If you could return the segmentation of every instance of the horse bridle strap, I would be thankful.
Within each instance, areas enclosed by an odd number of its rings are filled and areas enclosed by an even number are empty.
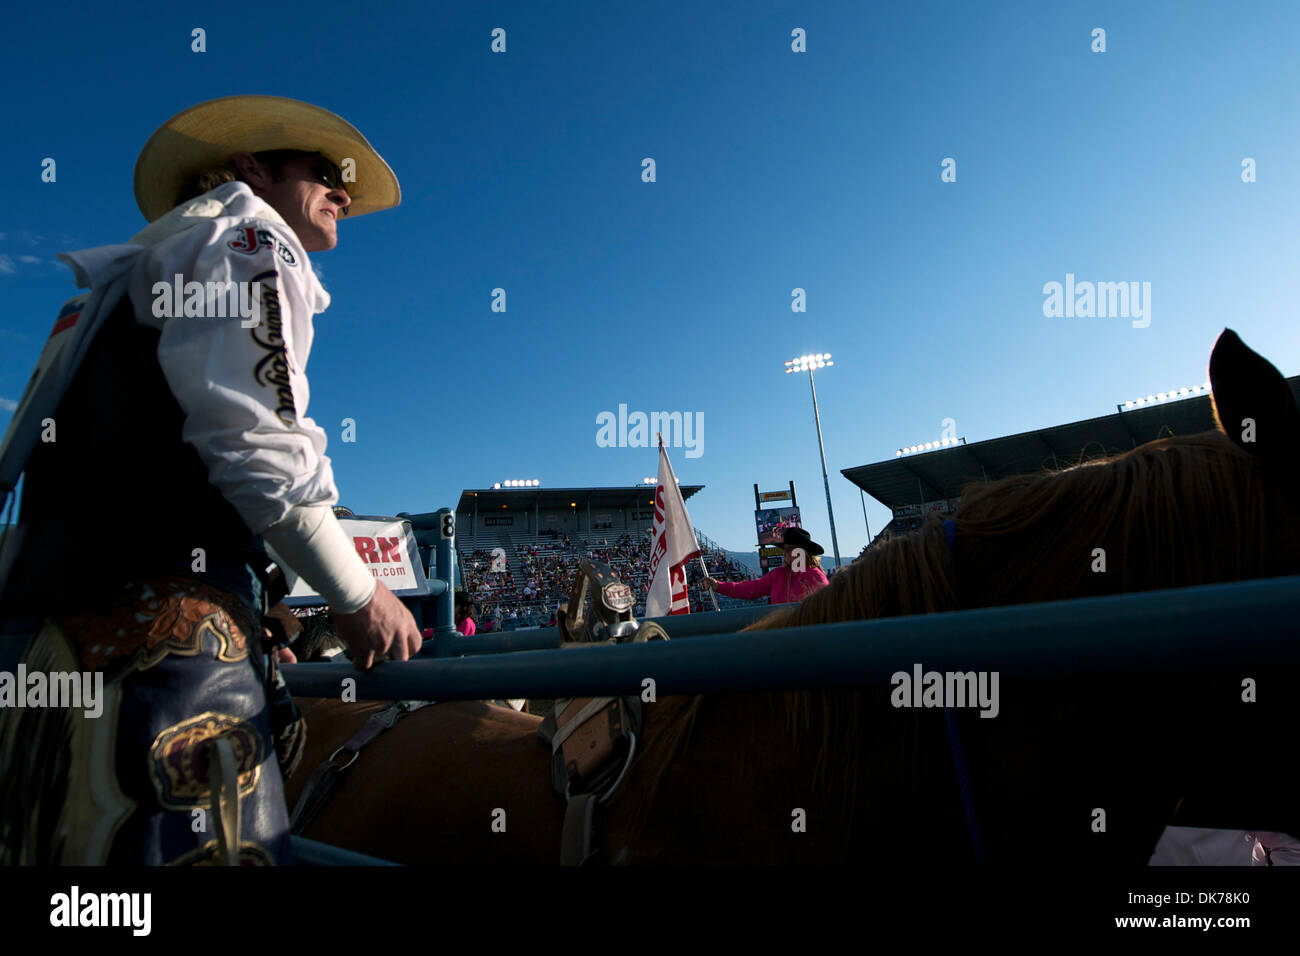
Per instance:
[[[578,866],[598,861],[600,842],[596,835],[595,812],[618,788],[631,766],[641,725],[641,703],[639,697],[604,697],[558,700],[554,710],[538,728],[538,734],[552,746],[553,786],[567,801],[561,839],[561,865]]]
[[[558,700],[552,712],[538,728],[538,733],[552,748],[553,785],[556,791],[567,799],[587,793],[599,794],[601,803],[606,802],[625,774],[634,754],[641,723],[641,703],[638,697],[603,697]]]
[[[536,732],[552,748],[552,786],[567,802],[561,840],[561,865],[586,865],[597,861],[600,853],[595,820],[597,807],[607,802],[626,776],[636,752],[642,721],[641,697],[634,696],[560,699]],[[599,561],[582,560],[567,607],[559,612],[556,620],[566,647],[581,644],[637,643],[670,639],[662,627],[653,621],[637,622],[631,612],[635,601],[631,590],[609,566]]]
[[[297,802],[290,821],[291,834],[301,835],[330,801],[340,782],[340,775],[355,763],[361,750],[406,715],[433,703],[429,701],[397,701],[384,710],[371,715],[357,732],[314,770]],[[336,763],[336,758],[346,753],[346,762]]]
[[[581,794],[571,798],[566,808],[562,834],[561,866],[582,866],[596,862],[599,856],[598,841],[595,829],[595,812],[599,799],[596,794]]]

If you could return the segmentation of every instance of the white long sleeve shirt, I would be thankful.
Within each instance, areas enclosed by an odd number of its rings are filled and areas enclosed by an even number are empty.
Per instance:
[[[376,584],[329,509],[339,499],[322,429],[306,414],[310,395],[305,370],[314,335],[313,318],[330,304],[297,237],[280,215],[242,182],[227,183],[168,213],[131,239],[132,245],[144,247],[133,267],[128,290],[138,322],[161,331],[157,360],[185,418],[182,438],[195,448],[208,470],[208,477],[254,533],[260,535],[339,612],[350,613],[367,603]],[[220,301],[209,297],[207,283],[234,283]],[[250,320],[240,317],[238,306],[256,300],[261,299]],[[75,254],[84,270],[93,270],[94,255]],[[204,282],[202,297],[185,285]]]
[[[147,247],[134,266],[129,289],[138,322],[161,331],[157,357],[174,396],[186,416],[183,439],[196,448],[209,470],[209,478],[257,535],[282,520],[295,505],[333,505],[338,499],[323,430],[306,415],[310,396],[305,370],[313,339],[313,316],[329,307],[330,298],[317,279],[296,235],[275,210],[242,183],[227,183],[154,222],[131,241]],[[183,308],[185,282],[246,283],[244,301],[260,285],[260,315],[251,320],[172,314],[179,301]],[[204,300],[203,311],[216,313],[216,300]]]

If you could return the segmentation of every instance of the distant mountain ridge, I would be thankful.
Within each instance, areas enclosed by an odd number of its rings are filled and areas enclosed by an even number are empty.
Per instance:
[[[743,564],[757,574],[762,573],[758,552],[725,551],[728,557],[735,562]],[[822,554],[822,567],[828,571],[836,566],[834,556],[829,554]],[[846,566],[852,562],[852,557],[842,556],[842,563]]]

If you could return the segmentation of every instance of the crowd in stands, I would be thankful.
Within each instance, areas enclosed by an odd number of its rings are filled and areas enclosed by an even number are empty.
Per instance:
[[[633,614],[639,619],[644,617],[649,585],[650,536],[625,532],[620,535],[572,541],[567,534],[542,532],[537,537],[550,537],[550,542],[521,545],[505,557],[503,569],[498,551],[495,571],[493,552],[480,548],[462,557],[462,580],[474,606],[472,615],[480,632],[539,626],[554,626],[556,609],[567,603],[582,557],[607,563],[632,589],[638,600]],[[726,580],[747,580],[755,576],[747,566],[731,560],[723,550],[704,552],[703,557],[711,577]],[[713,609],[712,597],[699,585],[704,575],[699,560],[689,564],[688,587],[692,613]]]

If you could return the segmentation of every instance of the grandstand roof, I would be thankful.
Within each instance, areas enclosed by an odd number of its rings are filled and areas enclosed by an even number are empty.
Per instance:
[[[502,505],[514,508],[568,509],[573,501],[583,508],[589,501],[592,508],[619,508],[648,507],[652,504],[654,485],[637,484],[621,487],[554,488],[550,487],[486,489],[464,489],[456,507],[457,513],[473,512],[476,502],[480,512],[502,510]],[[703,489],[704,485],[679,486],[684,500]]]
[[[891,508],[960,496],[963,486],[973,480],[994,479],[1077,463],[1080,458],[1119,453],[1163,436],[1192,434],[1215,428],[1209,395],[1204,395],[993,439],[892,458],[881,462],[841,470],[843,475],[881,503]],[[1300,404],[1300,375],[1286,380]]]

